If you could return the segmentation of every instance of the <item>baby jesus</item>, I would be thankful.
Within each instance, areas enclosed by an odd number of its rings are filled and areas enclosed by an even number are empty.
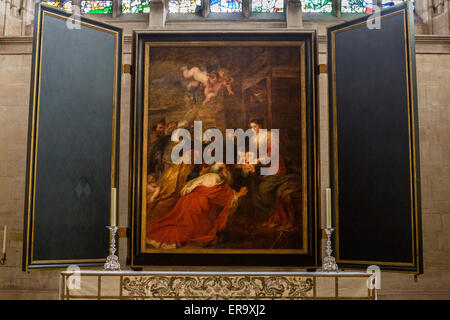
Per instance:
[[[255,173],[255,158],[253,153],[249,152],[245,152],[245,155],[241,153],[239,153],[239,157],[244,157],[245,161],[245,163],[235,165],[236,168],[241,168],[245,174],[251,173]]]
[[[192,78],[193,79],[187,86],[188,90],[197,88],[201,87],[204,88],[204,92],[205,98],[202,105],[205,105],[215,97],[216,97],[222,87],[225,87],[230,95],[234,94],[231,88],[231,84],[234,80],[229,74],[228,70],[222,68],[217,71],[213,71],[209,73],[206,72],[197,67],[193,67],[189,69],[185,66],[181,67],[184,78],[188,79]]]

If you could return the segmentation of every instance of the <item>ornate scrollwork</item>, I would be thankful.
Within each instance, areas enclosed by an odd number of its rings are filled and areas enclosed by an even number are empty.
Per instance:
[[[150,276],[124,277],[122,284],[123,291],[125,296],[130,299],[226,299],[230,298],[235,299],[247,299],[251,298],[262,299],[300,299],[304,297],[312,295],[312,291],[314,284],[312,277],[298,276],[246,276],[234,275],[230,276],[226,275],[215,276],[177,276]]]

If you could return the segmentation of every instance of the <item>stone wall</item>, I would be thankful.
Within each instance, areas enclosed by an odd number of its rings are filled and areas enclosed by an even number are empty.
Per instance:
[[[450,163],[450,84],[450,36],[416,35],[416,44],[421,162],[422,211],[425,273],[414,282],[414,275],[389,272],[383,272],[379,299],[406,298],[439,298],[450,299]],[[0,299],[56,299],[58,295],[58,271],[43,271],[27,273],[21,271],[22,257],[23,222],[27,138],[32,39],[28,36],[16,37],[0,37],[0,226],[7,224],[9,229],[7,243],[8,260],[5,266],[0,266]],[[121,154],[119,210],[121,225],[125,225],[128,220],[127,206],[128,198],[128,154],[130,95],[130,75],[123,75],[121,125]],[[321,186],[324,190],[329,185],[328,168],[328,120],[327,75],[320,75],[320,100],[321,116],[320,120]],[[303,21],[303,27],[319,30],[319,63],[326,63],[326,38],[324,37],[326,26],[335,22],[326,21],[322,23]],[[9,24],[0,24],[0,34],[11,34],[8,30],[16,30],[13,34],[21,35],[30,34],[30,22],[18,22],[8,18]],[[126,35],[134,28],[145,29],[148,23],[115,23],[124,28]],[[124,51],[124,63],[130,63],[131,53],[130,37],[126,36]],[[125,265],[127,239],[120,239],[121,265]],[[4,4],[10,4],[16,0],[0,0],[0,21],[5,18]],[[243,27],[239,25],[214,24],[210,27],[216,29]],[[420,24],[416,27],[416,33],[426,33],[428,29]],[[168,24],[166,28],[180,28],[180,26]],[[194,29],[202,26],[189,25]]]
[[[448,158],[450,154],[450,84],[450,37],[422,36],[416,36],[416,49],[418,89],[420,162],[423,240],[424,274],[419,276],[416,282],[412,274],[403,274],[392,272],[382,272],[379,299],[450,299],[450,228],[449,224],[450,216],[450,162]],[[322,189],[328,185],[328,168],[327,131],[328,125],[326,92],[322,89],[326,87],[325,75],[320,84],[321,90],[321,157]]]
[[[433,0],[429,2],[429,15],[431,18],[430,31],[434,34],[449,34],[450,29],[450,9],[449,11],[450,4],[450,0]]]

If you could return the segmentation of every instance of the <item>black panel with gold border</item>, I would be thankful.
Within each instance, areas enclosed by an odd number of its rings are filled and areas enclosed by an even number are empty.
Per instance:
[[[422,248],[417,105],[413,15],[411,4],[405,3],[382,11],[380,16],[368,15],[328,29],[328,57],[330,124],[330,163],[334,225],[336,229],[336,259],[341,267],[365,267],[376,264],[382,269],[422,273]]]
[[[27,271],[49,268],[63,268],[73,264],[83,267],[102,266],[108,254],[109,235],[105,227],[110,224],[111,187],[118,188],[122,55],[122,29],[74,15],[37,3],[35,10],[28,140],[24,230],[23,269]]]

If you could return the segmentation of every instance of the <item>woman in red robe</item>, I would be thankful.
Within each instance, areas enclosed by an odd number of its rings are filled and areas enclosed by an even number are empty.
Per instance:
[[[258,158],[258,167],[269,167],[273,164],[262,164],[261,162],[276,160],[275,163],[278,163],[278,169],[276,173],[269,175],[253,174],[251,193],[252,202],[262,216],[268,219],[262,225],[263,227],[274,228],[278,228],[285,231],[292,231],[295,223],[294,211],[291,203],[284,203],[282,198],[290,198],[290,196],[298,187],[297,181],[301,178],[295,173],[288,173],[283,159],[277,152],[272,154],[273,143],[279,144],[279,140],[275,137],[278,140],[271,141],[274,137],[269,129],[263,133],[260,131],[262,124],[261,120],[253,119],[249,122],[250,128],[255,132],[253,143],[256,143],[259,156],[261,155],[260,147],[266,147],[266,154],[268,159]],[[278,157],[273,159],[271,157]]]
[[[216,165],[211,168],[221,173],[210,172],[190,181],[186,185],[181,192],[181,196],[172,210],[168,213],[160,218],[148,222],[147,227],[147,243],[153,247],[167,249],[175,248],[187,242],[195,242],[204,244],[213,240],[218,232],[224,229],[227,223],[228,216],[236,209],[238,199],[247,193],[247,188],[241,188],[240,192],[235,192],[229,185],[225,176],[230,174],[224,165]]]

